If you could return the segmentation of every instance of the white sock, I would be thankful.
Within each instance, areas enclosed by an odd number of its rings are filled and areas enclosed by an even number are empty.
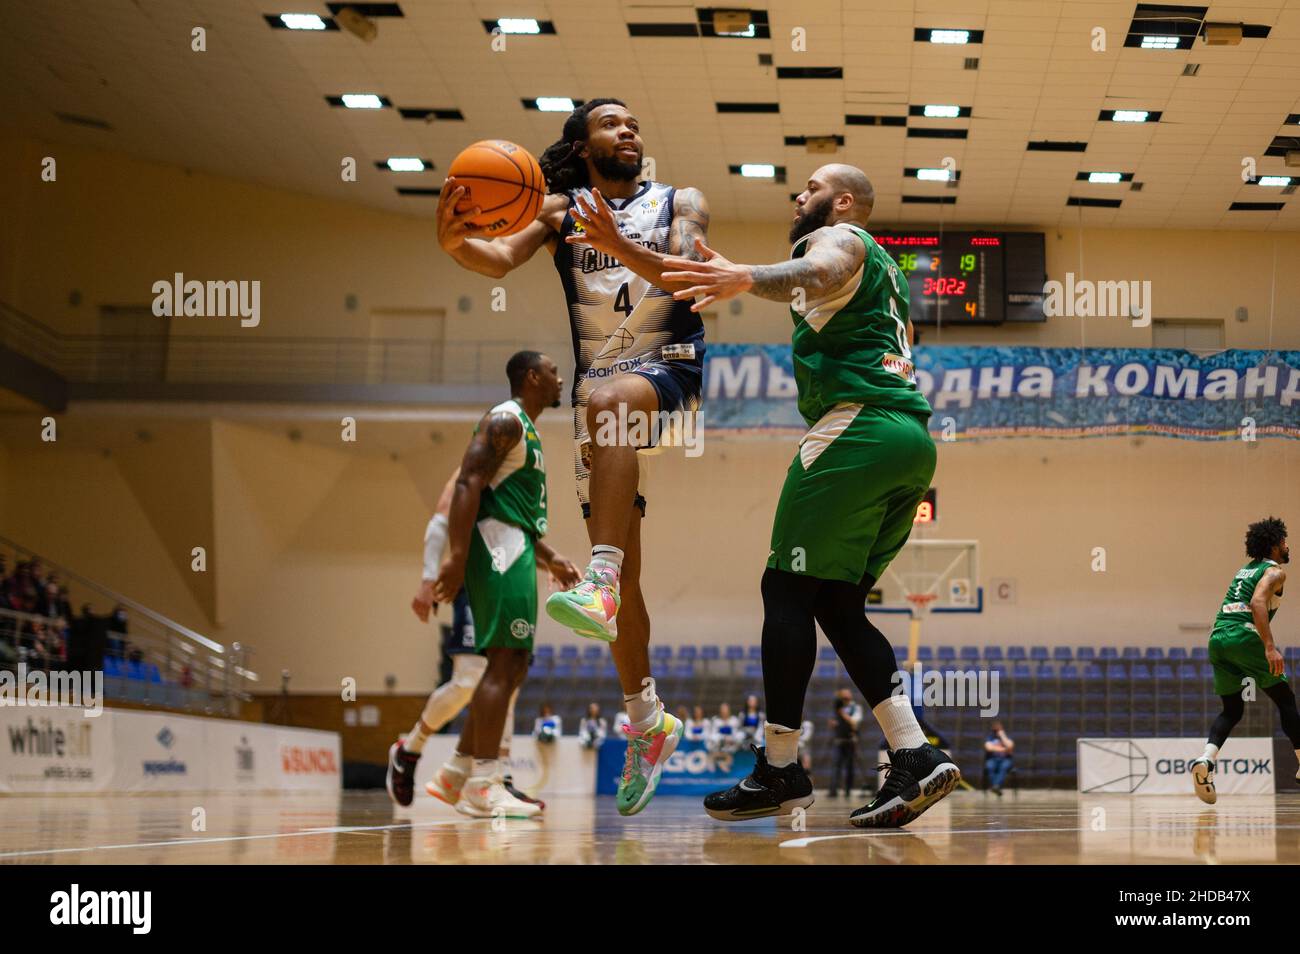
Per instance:
[[[475,758],[473,762],[471,777],[480,778],[493,779],[497,775],[499,759],[479,759]]]
[[[468,775],[472,768],[473,761],[472,757],[463,754],[456,750],[445,765],[454,771],[464,775]]]
[[[926,744],[927,740],[920,727],[907,696],[901,695],[889,697],[873,708],[873,713],[885,736],[890,750],[914,748]]]
[[[408,734],[401,745],[404,750],[413,754],[420,754],[429,735],[422,720],[417,720],[416,724]]]
[[[1207,742],[1205,749],[1203,753],[1202,757],[1212,761],[1216,761],[1220,748],[1219,746]]]
[[[765,726],[765,735],[766,745],[765,756],[768,764],[776,768],[786,767],[795,761],[801,731],[769,722]]]
[[[591,560],[589,568],[602,576],[607,576],[612,572],[613,579],[612,584],[617,586],[618,578],[621,573],[621,567],[624,557],[624,551],[619,548],[607,545],[595,545],[592,549]]]
[[[633,728],[643,732],[651,727],[657,720],[660,703],[657,694],[651,685],[652,693],[649,701],[644,699],[642,693],[636,693],[624,696],[625,708]]]

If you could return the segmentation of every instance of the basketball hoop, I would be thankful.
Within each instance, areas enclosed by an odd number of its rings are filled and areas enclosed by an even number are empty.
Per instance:
[[[905,593],[905,598],[912,607],[912,618],[917,619],[928,615],[932,604],[938,599],[938,594],[933,592],[924,592],[912,593]]]

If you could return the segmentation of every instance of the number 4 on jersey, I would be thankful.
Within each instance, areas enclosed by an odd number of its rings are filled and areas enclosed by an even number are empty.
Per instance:
[[[612,309],[622,311],[625,317],[632,312],[633,307],[630,301],[629,284],[625,282],[621,286],[616,294]]]

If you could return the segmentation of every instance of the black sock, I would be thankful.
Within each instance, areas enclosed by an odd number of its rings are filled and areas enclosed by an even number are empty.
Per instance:
[[[764,620],[762,632],[762,660],[767,721],[793,729],[799,729],[802,722],[803,703],[816,660],[816,635],[814,619],[814,605],[817,591],[824,581],[769,567],[763,574],[761,588],[764,606]]]

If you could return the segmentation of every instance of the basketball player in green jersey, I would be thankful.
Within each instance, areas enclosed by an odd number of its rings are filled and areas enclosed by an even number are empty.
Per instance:
[[[796,200],[789,261],[759,267],[732,263],[697,240],[703,262],[675,259],[665,277],[688,286],[675,294],[700,308],[744,292],[791,304],[793,359],[800,412],[809,426],[787,475],[774,518],[770,552],[761,587],[764,604],[762,651],[767,718],[765,750],[757,747],[755,772],[731,789],[707,796],[704,807],[715,819],[734,820],[786,813],[813,803],[811,781],[796,760],[805,693],[816,659],[815,622],[819,623],[879,721],[890,748],[890,771],[874,800],[849,816],[857,827],[898,827],[914,819],[957,786],[961,772],[943,752],[928,742],[905,695],[893,695],[896,663],[891,645],[863,612],[869,590],[907,540],[918,504],[933,478],[937,453],[925,426],[932,410],[917,387],[911,355],[908,288],[896,264],[865,230],[875,193],[861,169],[834,163],[816,170]]]
[[[1283,656],[1275,646],[1271,624],[1282,596],[1286,575],[1282,566],[1290,561],[1286,526],[1281,520],[1271,517],[1248,526],[1245,543],[1248,561],[1235,575],[1215,619],[1209,642],[1209,658],[1213,668],[1214,692],[1222,699],[1222,712],[1214,719],[1203,755],[1191,764],[1194,791],[1202,801],[1213,805],[1217,799],[1214,783],[1215,764],[1220,750],[1231,731],[1244,715],[1243,689],[1252,683],[1266,694],[1277,706],[1282,727],[1300,758],[1300,718],[1295,695],[1287,679]]]
[[[548,570],[563,587],[579,581],[577,569],[540,539],[547,531],[546,482],[541,442],[533,423],[547,407],[558,407],[562,391],[555,361],[536,351],[519,351],[506,364],[512,399],[493,407],[481,420],[464,455],[450,507],[447,547],[432,593],[438,602],[451,602],[464,584],[475,623],[475,648],[487,656],[487,667],[473,693],[457,752],[438,772],[427,791],[471,817],[531,817],[541,812],[541,805],[516,798],[505,788],[498,760],[498,748],[510,700],[526,675],[537,618],[537,567]]]

